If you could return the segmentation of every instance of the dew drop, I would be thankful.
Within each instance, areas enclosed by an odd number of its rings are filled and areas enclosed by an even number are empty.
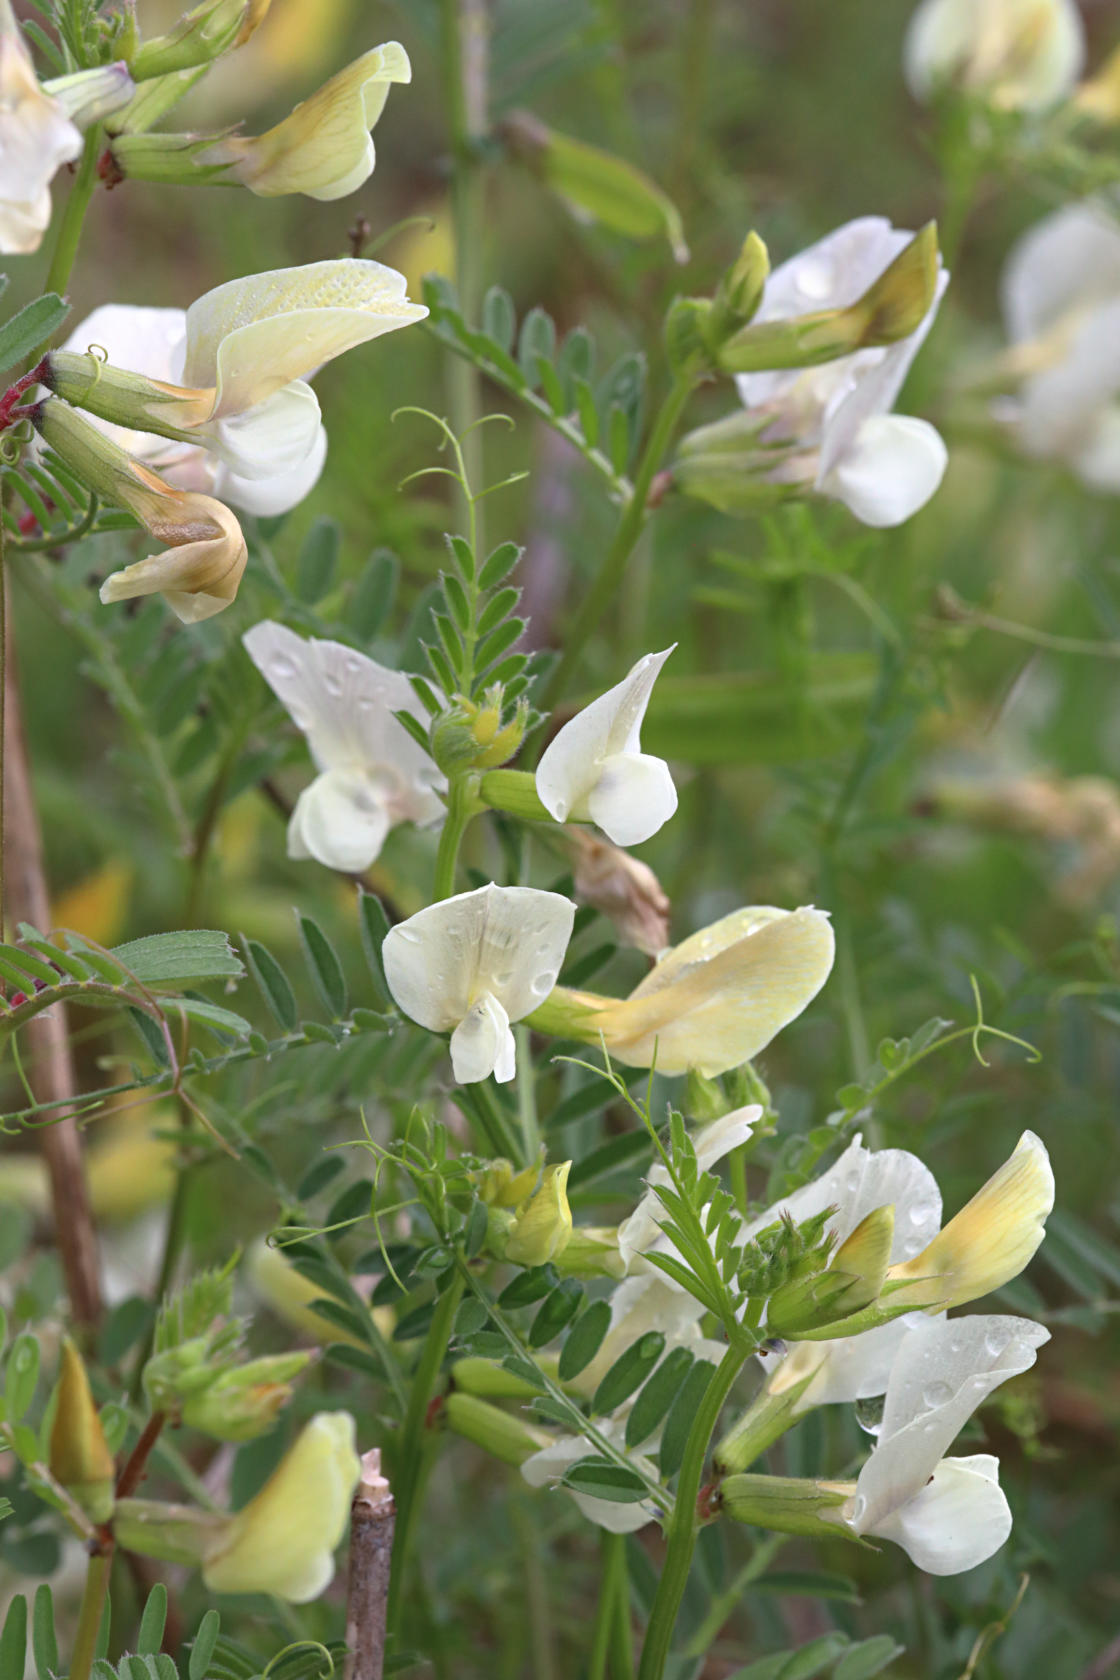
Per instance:
[[[922,1403],[925,1408],[932,1409],[943,1405],[952,1397],[952,1390],[949,1384],[943,1381],[935,1381],[926,1387],[922,1395]]]
[[[276,655],[269,662],[269,669],[272,675],[281,680],[289,679],[297,675],[297,669],[293,661],[286,656]]]
[[[547,996],[552,990],[556,981],[556,971],[545,971],[533,979],[530,989],[534,995],[542,998]]]
[[[989,1330],[985,1338],[985,1349],[988,1354],[997,1358],[1007,1347],[1011,1339],[1010,1331],[1001,1326]]]
[[[333,697],[337,698],[341,697],[343,691],[343,687],[340,679],[333,673],[328,673],[324,675],[324,686],[329,694]]]

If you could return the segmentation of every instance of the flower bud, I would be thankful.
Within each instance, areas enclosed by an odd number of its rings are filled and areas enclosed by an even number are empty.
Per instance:
[[[455,1390],[466,1396],[497,1399],[529,1399],[540,1393],[540,1387],[492,1360],[476,1356],[468,1356],[454,1362],[451,1368],[451,1377]],[[555,1376],[557,1356],[537,1356],[537,1361],[544,1370]]]
[[[517,1415],[507,1412],[472,1394],[457,1392],[449,1395],[444,1402],[444,1414],[450,1429],[507,1464],[518,1468],[529,1457],[549,1444],[551,1438],[545,1431],[534,1428]]]
[[[722,279],[716,293],[716,307],[725,313],[729,326],[738,327],[748,324],[759,308],[771,266],[767,249],[760,236],[752,230],[747,236],[735,262]]]
[[[531,1196],[539,1181],[540,1169],[536,1162],[515,1175],[511,1162],[503,1158],[491,1161],[473,1177],[480,1199],[486,1206],[507,1209],[516,1208]]]
[[[838,1535],[852,1536],[831,1514],[855,1492],[855,1484],[838,1484],[753,1474],[733,1474],[719,1483],[719,1504],[722,1512],[734,1520],[782,1532],[819,1538],[834,1538]]]
[[[566,1194],[566,1185],[572,1162],[568,1162],[545,1168],[539,1186],[519,1211],[506,1241],[504,1257],[510,1261],[528,1267],[546,1264],[564,1251],[572,1235],[572,1217]]]
[[[244,43],[264,19],[272,0],[203,0],[184,15],[171,30],[144,43],[132,56],[131,69],[135,80],[148,79],[206,64]]]
[[[291,1380],[302,1373],[315,1356],[310,1350],[263,1357],[218,1375],[206,1386],[185,1399],[180,1414],[182,1423],[220,1440],[235,1442],[251,1440],[269,1429],[292,1395]]]
[[[42,87],[62,108],[70,120],[80,129],[84,130],[127,105],[134,96],[136,89],[127,65],[121,61],[91,69],[74,72],[45,82]]]
[[[819,1329],[860,1310],[878,1298],[889,1262],[894,1229],[894,1207],[885,1205],[869,1213],[833,1257],[827,1270],[794,1277],[775,1292],[767,1305],[767,1328],[782,1339],[795,1339],[810,1330]]]
[[[918,330],[936,298],[939,264],[936,224],[930,223],[920,230],[855,303],[843,308],[824,310],[803,316],[750,324],[727,340],[719,353],[719,365],[725,372],[739,373],[815,366],[863,349],[898,342]]]
[[[198,426],[210,418],[214,405],[215,389],[187,389],[103,362],[92,350],[84,353],[62,349],[50,352],[44,360],[42,384],[66,402],[117,425],[161,435],[178,441],[195,442],[186,428]]]
[[[551,129],[530,113],[516,110],[505,119],[501,132],[513,151],[563,199],[578,220],[596,223],[634,241],[667,237],[677,264],[690,260],[680,213],[662,189],[634,165],[599,148]]]
[[[92,1396],[84,1363],[74,1343],[68,1338],[63,1340],[57,1406],[50,1436],[49,1463],[50,1472],[95,1523],[106,1522],[112,1513],[115,1467]]]

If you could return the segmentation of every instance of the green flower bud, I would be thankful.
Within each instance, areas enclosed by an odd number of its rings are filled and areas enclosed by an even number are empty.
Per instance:
[[[57,1405],[50,1435],[49,1468],[56,1481],[62,1485],[94,1522],[105,1522],[112,1513],[115,1467],[92,1396],[84,1363],[75,1345],[68,1338],[63,1341]]]
[[[460,1392],[449,1395],[444,1402],[444,1413],[449,1427],[456,1433],[469,1440],[506,1464],[518,1467],[528,1458],[549,1444],[551,1437],[544,1431],[532,1427],[521,1418],[470,1394]]]
[[[734,1474],[723,1479],[719,1485],[719,1506],[723,1513],[734,1520],[782,1532],[819,1538],[854,1537],[839,1521],[837,1511],[855,1491],[855,1484],[839,1484],[753,1474]]]
[[[206,1387],[190,1395],[181,1407],[181,1422],[222,1441],[239,1442],[252,1439],[268,1430],[292,1395],[291,1380],[302,1373],[316,1356],[310,1350],[259,1358],[235,1369],[221,1373]]]

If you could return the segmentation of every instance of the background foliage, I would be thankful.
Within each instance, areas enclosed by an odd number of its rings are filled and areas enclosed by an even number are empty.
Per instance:
[[[721,1526],[704,1531],[678,1641],[716,1678],[777,1649],[809,1644],[802,1666],[747,1669],[751,1676],[873,1673],[842,1658],[848,1642],[888,1634],[898,1679],[1040,1674],[1077,1680],[1116,1633],[1120,1588],[1115,1456],[1120,970],[1117,871],[1076,904],[1060,888],[1071,861],[1056,843],[961,825],[939,798],[946,779],[1031,769],[1120,777],[1115,655],[1120,632],[1117,510],[1060,475],[993,454],[954,429],[954,385],[971,360],[998,348],[997,271],[1015,234],[1069,193],[1053,174],[1017,166],[988,174],[950,260],[955,278],[908,390],[907,408],[938,421],[952,458],[938,497],[901,530],[870,532],[830,505],[740,523],[670,500],[658,513],[567,699],[598,693],[647,648],[680,643],[650,710],[645,746],[680,765],[681,815],[643,850],[670,894],[677,936],[742,903],[820,903],[835,912],[840,956],[826,992],[762,1059],[780,1117],[774,1174],[811,1158],[825,1117],[841,1108],[872,1143],[912,1148],[932,1164],[954,1209],[1029,1125],[1048,1141],[1060,1205],[1031,1277],[1006,1288],[998,1307],[1039,1317],[1055,1336],[1035,1375],[986,1413],[1016,1518],[1012,1542],[979,1571],[934,1583],[891,1552],[836,1557]],[[72,551],[53,589],[16,588],[16,637],[57,921],[104,945],[189,924],[238,931],[253,974],[225,1002],[270,1039],[313,1028],[279,1066],[227,1053],[233,1040],[196,1035],[215,1069],[191,1088],[206,1118],[241,1151],[235,1161],[192,1125],[183,1220],[192,1265],[220,1262],[280,1221],[339,1228],[323,1248],[355,1282],[382,1268],[368,1213],[371,1161],[361,1149],[323,1150],[369,1133],[385,1142],[406,1120],[408,1088],[439,1053],[420,1033],[377,1031],[375,980],[357,935],[352,884],[284,855],[282,811],[303,782],[304,754],[238,645],[242,629],[269,614],[413,668],[458,508],[445,480],[399,481],[433,457],[434,434],[399,403],[447,411],[450,352],[434,323],[332,364],[319,383],[332,449],[318,490],[285,522],[246,522],[254,560],[234,608],[185,635],[157,601],[134,612],[100,607],[86,577],[110,569],[121,535]],[[614,472],[649,411],[626,356],[646,351],[650,390],[665,392],[658,326],[674,291],[707,291],[755,225],[777,261],[852,215],[876,212],[912,228],[946,209],[930,123],[909,104],[898,69],[906,9],[868,0],[612,4],[605,0],[502,0],[494,12],[494,115],[527,105],[560,128],[640,161],[681,206],[692,260],[678,270],[663,243],[630,244],[582,225],[495,141],[484,155],[485,213],[469,232],[486,284],[594,338],[600,414],[625,414]],[[206,92],[209,117],[239,117],[251,85],[261,125],[352,51],[397,35],[413,57],[415,80],[378,125],[378,171],[357,197],[335,205],[182,191],[130,183],[99,198],[72,293],[75,320],[104,300],[183,304],[229,275],[343,253],[355,213],[389,236],[377,253],[410,276],[455,270],[434,3],[276,0],[278,45]],[[424,1587],[408,1605],[409,1641],[442,1676],[572,1673],[599,1586],[595,1535],[566,1497],[534,1495],[463,1442],[445,1440],[420,1521]],[[484,403],[517,423],[485,428],[485,481],[528,474],[482,503],[489,541],[518,540],[528,647],[556,646],[612,531],[607,482],[503,384],[490,382]],[[553,1153],[573,1156],[572,1207],[606,1219],[631,1205],[648,1157],[622,1105],[571,1101],[582,1076],[559,1071],[544,1083],[541,1119]],[[367,1445],[400,1416],[376,1346],[336,1350],[311,1375],[279,1430],[234,1452],[232,1493],[243,1501],[277,1460],[301,1412],[351,1408]],[[150,1207],[109,1234],[117,1303],[100,1340],[103,1396],[119,1395],[147,1331],[163,1213]],[[64,1603],[76,1562],[13,1479],[14,1520],[0,1527],[0,1591],[50,1578]],[[0,1250],[15,1325],[61,1311],[59,1270],[22,1209],[0,1223]],[[974,976],[988,1016],[1042,1052],[956,1044],[889,1082],[900,1040],[934,1017],[971,1022]],[[115,1084],[156,1053],[112,1015],[80,1015],[82,1089]],[[829,1470],[861,1449],[857,1424],[834,1409],[812,1416],[772,1457],[787,1475]],[[425,901],[435,839],[397,829],[368,882],[403,914]],[[601,920],[580,933],[568,977],[625,989],[642,971]],[[267,1605],[223,1606],[223,1627],[252,1652],[273,1649]],[[650,1531],[627,1546],[637,1597],[651,1594],[660,1544]],[[338,1635],[330,1599],[288,1616],[291,1639]],[[503,832],[475,824],[465,860],[501,874]],[[1085,7],[1098,55],[1120,34],[1120,7]],[[292,905],[329,934],[343,971],[317,961]],[[0,1066],[0,1112],[14,1116],[26,1102],[11,1060]],[[945,615],[947,587],[1012,630]],[[146,1114],[173,1143],[187,1114],[170,1100]],[[288,1333],[264,1314],[253,1332],[261,1351],[288,1345]],[[131,1626],[145,1586],[124,1578],[113,1597]],[[727,389],[702,391],[690,422],[726,411]],[[205,1602],[188,1580],[179,1609],[193,1629]],[[89,1144],[126,1120],[91,1110]],[[1046,645],[1053,636],[1101,644],[1101,657]],[[565,859],[540,857],[541,885],[564,876]],[[6,1141],[4,1168],[27,1150],[25,1134]],[[403,1314],[425,1309],[416,1280]],[[329,1021],[358,1025],[342,1044]]]

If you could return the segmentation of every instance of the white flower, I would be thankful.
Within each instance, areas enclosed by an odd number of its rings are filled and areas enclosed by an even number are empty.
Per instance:
[[[949,1320],[924,1318],[912,1326],[900,1344],[889,1376],[882,1422],[874,1450],[861,1471],[853,1494],[834,1516],[857,1534],[889,1539],[902,1547],[917,1566],[929,1574],[948,1575],[971,1569],[991,1556],[1007,1540],[1012,1517],[998,1483],[998,1462],[987,1454],[960,1459],[941,1457],[971,1415],[996,1386],[1033,1366],[1037,1350],[1050,1336],[1041,1325],[1019,1318],[978,1315]]]
[[[402,710],[423,721],[427,717],[405,674],[387,669],[348,646],[328,640],[304,639],[275,621],[262,621],[241,638],[251,658],[306,737],[319,776],[299,795],[288,830],[288,856],[299,859],[313,858],[329,867],[352,873],[365,869],[376,859],[391,827],[408,820],[420,824],[438,821],[445,809],[437,791],[445,782],[433,762],[392,714]]]
[[[407,300],[405,277],[376,262],[345,258],[253,275],[226,283],[203,295],[186,311],[115,305],[101,306],[69,336],[62,355],[51,357],[50,384],[60,395],[100,416],[99,423],[132,453],[156,467],[180,487],[203,490],[252,513],[269,515],[287,511],[310,493],[321,471],[327,446],[318,401],[306,379],[325,362],[362,343],[423,318],[428,310]],[[116,367],[147,377],[132,388],[112,377]],[[145,428],[147,420],[173,435],[155,436]],[[109,366],[100,371],[93,357],[100,347]]]
[[[410,1018],[433,1032],[450,1032],[453,1073],[459,1083],[478,1082],[492,1073],[499,1082],[509,1082],[515,1074],[515,1044],[510,1025],[532,1012],[553,989],[572,931],[575,905],[558,894],[522,887],[499,887],[494,884],[435,903],[389,931],[382,948],[387,983],[397,1005]]]
[[[51,217],[50,183],[58,167],[78,157],[82,146],[81,135],[60,102],[41,89],[31,58],[9,0],[0,0],[0,252],[27,253],[37,250]]]
[[[656,678],[673,649],[645,656],[636,663],[625,679],[586,707],[561,728],[541,758],[536,774],[536,790],[544,806],[557,821],[591,819],[620,847],[649,840],[677,809],[677,794],[666,762],[640,751],[640,729]]]
[[[1073,0],[923,0],[912,16],[904,47],[904,73],[909,87],[917,99],[927,99],[946,84],[954,83],[1006,109],[1041,110],[1058,103],[1072,91],[1085,60],[1085,34],[1079,10]]]
[[[1016,397],[999,405],[998,416],[1011,425],[1019,445],[1027,455],[1061,461],[1091,488],[1120,493],[1120,226],[1105,204],[1090,201],[1065,207],[1037,224],[1014,247],[1004,271],[1002,291],[1005,320],[1014,349],[1011,359],[1025,374]]]
[[[769,416],[762,441],[797,444],[797,454],[773,471],[784,483],[810,481],[821,495],[842,501],[862,523],[882,527],[900,524],[920,509],[938,489],[948,458],[941,436],[925,421],[891,413],[911,364],[933,322],[949,276],[940,266],[934,303],[915,332],[891,345],[861,349],[820,366],[737,375],[737,385],[743,403],[762,420]],[[771,272],[755,322],[777,321],[854,304],[911,241],[914,235],[895,229],[882,217],[865,217],[849,222]]]
[[[836,1244],[844,1242],[870,1213],[889,1204],[896,1210],[890,1261],[903,1262],[915,1259],[939,1233],[942,1205],[940,1192],[932,1173],[915,1155],[899,1149],[868,1150],[858,1134],[828,1171],[769,1208],[744,1227],[743,1241],[749,1241],[785,1214],[798,1225],[832,1207],[836,1210],[825,1228]],[[793,1343],[770,1379],[769,1392],[777,1395],[808,1378],[809,1382],[795,1404],[795,1413],[823,1404],[854,1401],[883,1393],[894,1356],[913,1315],[907,1315],[877,1328],[834,1340]],[[773,1365],[774,1354],[761,1355],[766,1365]]]
[[[633,1212],[619,1227],[619,1250],[629,1270],[645,1271],[644,1257],[652,1251],[667,1249],[668,1241],[662,1234],[660,1220],[665,1211],[654,1186],[670,1187],[671,1179],[665,1166],[657,1161],[648,1173],[645,1181],[649,1187]],[[732,1111],[705,1126],[693,1136],[692,1142],[700,1172],[707,1173],[728,1154],[748,1140],[763,1111],[760,1105],[754,1104]],[[671,1280],[659,1274],[667,1284]]]

